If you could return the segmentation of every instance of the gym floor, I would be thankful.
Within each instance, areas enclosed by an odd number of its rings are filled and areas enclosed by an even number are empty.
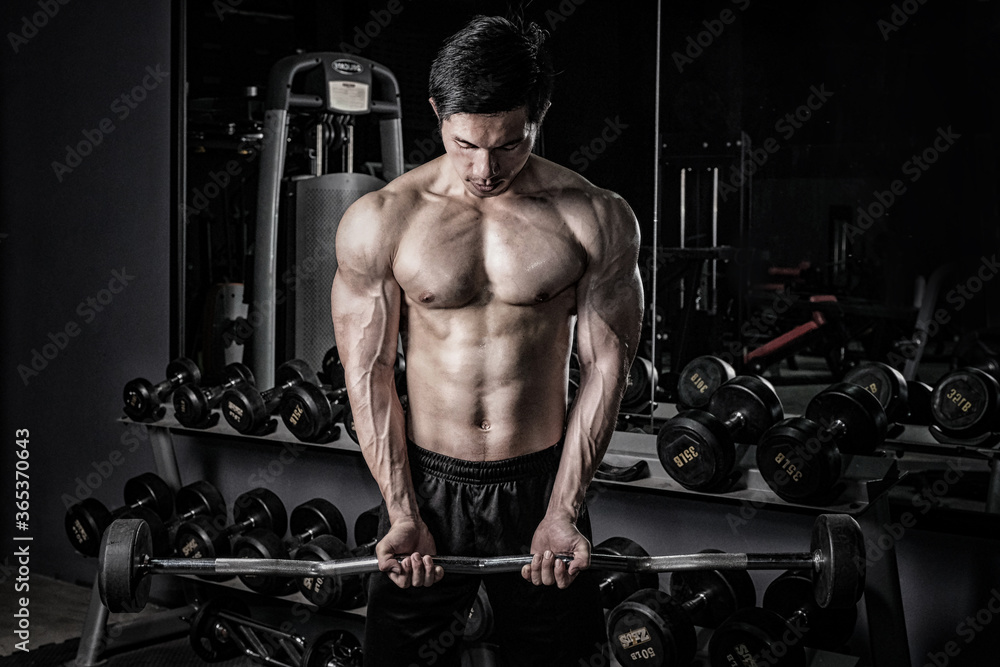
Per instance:
[[[41,576],[32,576],[32,596],[35,600],[58,601],[58,604],[32,606],[32,649],[30,653],[14,653],[14,635],[0,637],[0,667],[22,667],[38,665],[57,665],[72,660],[75,655],[91,592],[89,587]],[[799,414],[816,393],[830,384],[831,378],[823,360],[814,357],[798,356],[797,370],[789,370],[785,364],[765,374],[775,385],[787,414]],[[110,667],[120,665],[129,667],[163,665],[204,665],[191,651],[186,636],[152,646],[131,650],[113,657],[106,664]],[[921,366],[923,381],[932,383],[948,369],[944,364]],[[0,613],[7,617],[14,612],[15,596],[0,596]],[[110,614],[109,624],[129,619],[134,615]],[[246,660],[238,659],[218,664],[237,665],[249,664]],[[158,610],[150,604],[142,613],[147,614]]]

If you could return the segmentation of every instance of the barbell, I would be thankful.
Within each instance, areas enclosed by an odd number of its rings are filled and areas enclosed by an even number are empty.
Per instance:
[[[772,570],[803,569],[812,572],[815,600],[820,607],[849,607],[857,603],[864,591],[866,564],[861,529],[851,516],[840,514],[820,514],[812,527],[810,551],[795,553],[701,553],[685,555],[637,556],[593,553],[590,560],[592,569],[637,573],[712,570]],[[361,556],[327,561],[239,558],[153,558],[150,528],[143,519],[118,519],[104,532],[99,553],[98,586],[102,602],[113,612],[138,612],[146,605],[151,585],[150,574],[263,575],[293,577],[343,577],[378,572],[378,559],[374,556]],[[434,556],[433,561],[447,572],[462,574],[492,574],[518,571],[533,560],[531,554],[491,557]],[[565,562],[572,561],[572,556],[558,555]]]

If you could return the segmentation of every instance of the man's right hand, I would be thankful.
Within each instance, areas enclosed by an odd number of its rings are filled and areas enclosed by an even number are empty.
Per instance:
[[[444,574],[443,567],[434,564],[431,556],[436,554],[435,541],[425,523],[418,518],[398,520],[392,524],[389,531],[377,544],[376,553],[380,570],[387,573],[390,579],[401,588],[429,586],[439,581]],[[395,554],[411,554],[400,562],[395,558]]]

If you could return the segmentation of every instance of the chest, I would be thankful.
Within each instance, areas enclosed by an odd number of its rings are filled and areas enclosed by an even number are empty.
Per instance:
[[[528,305],[546,302],[580,279],[585,265],[583,252],[558,214],[543,209],[521,214],[508,211],[486,212],[476,210],[428,212],[419,216],[402,237],[394,266],[397,280],[411,301],[433,308],[451,308],[487,303],[495,299],[511,305]]]

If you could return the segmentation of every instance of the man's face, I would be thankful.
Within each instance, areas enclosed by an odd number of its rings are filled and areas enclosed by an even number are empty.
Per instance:
[[[522,107],[514,110],[494,115],[456,113],[442,123],[442,138],[450,162],[470,193],[478,197],[494,197],[507,190],[529,158],[537,130],[537,125],[528,122],[526,109]]]

